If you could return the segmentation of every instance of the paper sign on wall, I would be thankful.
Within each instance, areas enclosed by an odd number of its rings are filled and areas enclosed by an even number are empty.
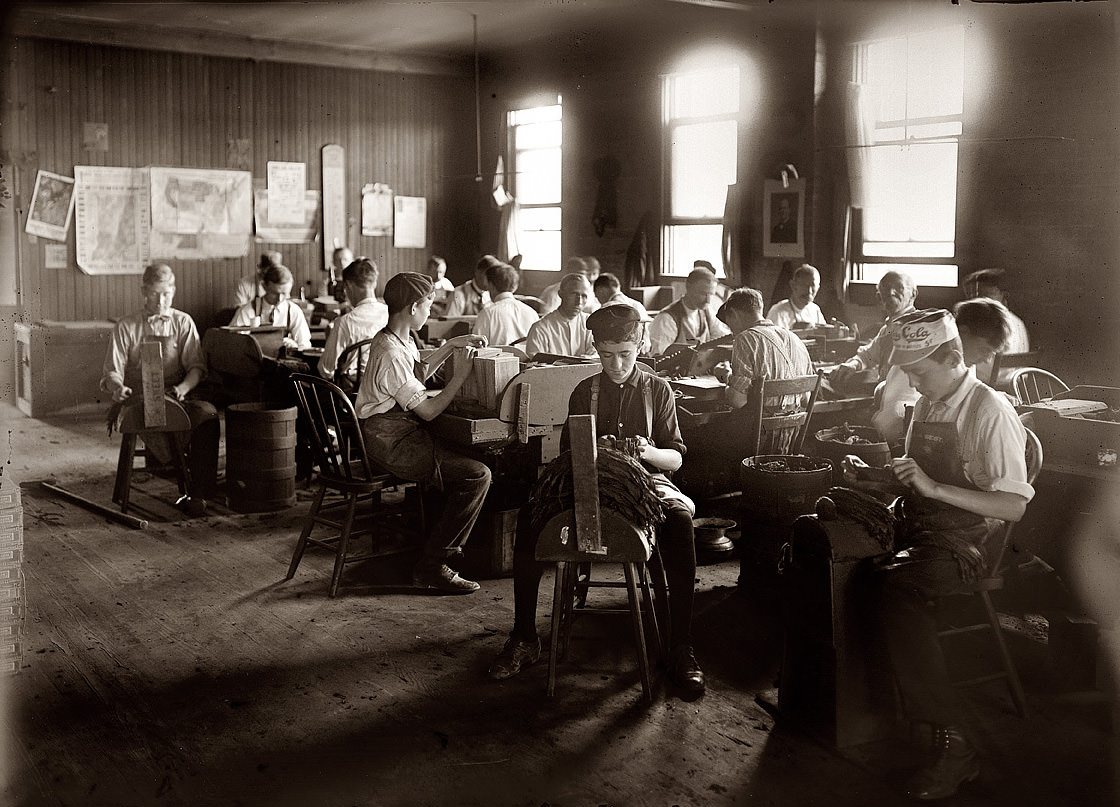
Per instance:
[[[25,227],[26,233],[59,241],[66,241],[74,199],[74,179],[49,172],[40,170],[37,175],[33,196]]]
[[[270,221],[281,224],[301,224],[304,220],[306,180],[306,164],[301,162],[288,162],[268,161],[267,168],[268,208]]]
[[[395,196],[394,201],[394,248],[424,248],[426,244],[426,197],[411,197]]]
[[[373,183],[364,185],[362,192],[362,236],[384,236],[391,235],[393,231],[393,201],[392,190],[389,186],[382,183]]]

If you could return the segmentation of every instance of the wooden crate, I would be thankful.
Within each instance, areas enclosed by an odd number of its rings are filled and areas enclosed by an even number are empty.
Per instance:
[[[114,325],[108,321],[63,322],[44,321],[32,324],[15,323],[17,376],[16,381],[18,407],[31,417],[41,417],[63,409],[108,399],[107,395],[98,390],[104,360]]]
[[[501,395],[509,383],[520,371],[520,360],[514,355],[500,351],[496,354],[492,354],[487,351],[475,356],[472,370],[457,397],[464,402],[476,403],[485,413],[495,416],[499,414]],[[456,354],[455,362],[463,360],[461,354]]]

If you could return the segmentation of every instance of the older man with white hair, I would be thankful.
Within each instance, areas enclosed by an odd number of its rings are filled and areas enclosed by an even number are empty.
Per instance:
[[[877,334],[868,344],[859,348],[854,356],[836,367],[830,375],[830,380],[842,383],[855,372],[875,368],[878,372],[878,381],[885,380],[890,366],[888,358],[893,344],[890,335],[890,326],[901,317],[914,311],[917,292],[916,284],[912,276],[906,273],[892,270],[885,273],[877,284],[877,295],[887,318]]]

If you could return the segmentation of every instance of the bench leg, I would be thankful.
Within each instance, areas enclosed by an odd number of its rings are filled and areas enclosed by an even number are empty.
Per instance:
[[[637,654],[644,697],[647,703],[652,702],[653,698],[651,675],[645,634],[643,625],[641,604],[637,589],[637,568],[635,563],[624,563],[624,569],[629,605],[631,613]]]
[[[122,513],[126,513],[128,506],[136,443],[136,435],[131,433],[122,434],[122,440],[118,460],[117,472],[114,486],[113,501],[120,504]]]

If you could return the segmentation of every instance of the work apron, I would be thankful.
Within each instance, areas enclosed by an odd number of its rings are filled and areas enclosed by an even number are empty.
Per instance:
[[[141,343],[160,343],[165,391],[181,381],[184,375],[181,365],[177,341],[173,335],[159,335],[151,332],[151,324],[145,321]],[[142,439],[146,449],[159,465],[169,465],[174,457],[172,444],[168,433],[151,432],[144,435]],[[126,405],[143,405],[143,376],[142,365],[137,365],[135,369],[130,367],[126,369],[125,384],[133,389],[133,396]],[[188,432],[179,437],[179,442],[185,445]]]
[[[903,496],[896,505],[895,546],[907,547],[896,554],[896,561],[922,558],[921,547],[936,547],[949,550],[957,560],[962,579],[968,583],[983,575],[985,568],[984,546],[990,525],[984,517],[945,503],[911,493]],[[978,489],[966,476],[955,422],[920,422],[912,423],[909,445],[907,453],[930,478],[939,483],[974,490]],[[970,411],[967,417],[975,417],[975,411]],[[978,399],[974,396],[973,410]]]
[[[650,469],[644,462],[643,466],[650,470],[655,492],[662,501],[678,502],[688,510],[691,516],[696,515],[696,506],[692,500],[675,486],[664,472]],[[652,394],[648,379],[643,377],[639,383],[642,396],[646,427],[646,436],[652,444],[653,418],[653,409]],[[595,421],[597,430],[598,418],[598,403],[602,374],[596,374],[591,381],[590,412]]]
[[[394,404],[394,408],[384,413],[372,415],[363,421],[362,428],[367,450],[372,458],[391,473],[401,478],[419,482],[430,482],[442,490],[443,486],[435,456],[434,440],[415,415]],[[419,362],[414,362],[413,373],[419,381],[424,381],[422,368]]]

